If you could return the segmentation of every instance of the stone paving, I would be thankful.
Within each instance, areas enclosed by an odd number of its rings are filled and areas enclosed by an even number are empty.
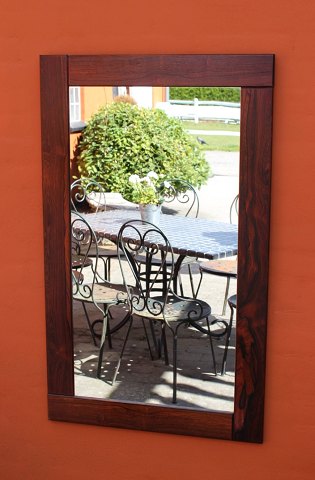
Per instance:
[[[112,379],[124,338],[126,334],[127,325],[112,335],[112,350],[106,344],[101,379],[96,379],[96,371],[99,347],[95,347],[88,329],[83,310],[81,305],[75,302],[74,307],[74,342],[75,364],[75,387],[76,395],[106,399],[132,401],[157,404],[172,405],[172,337],[169,331],[167,335],[167,339],[170,362],[169,366],[165,365],[163,358],[151,360],[149,351],[142,323],[140,318],[135,318],[129,339],[116,382],[112,386]],[[234,377],[234,327],[229,350],[226,375],[215,376],[213,366],[208,336],[203,334],[192,328],[182,327],[179,332],[178,347],[178,371],[177,406],[225,411],[233,411]],[[216,306],[221,310],[225,284],[224,279],[208,275],[202,285],[199,298],[210,300],[212,291],[221,299],[221,304]],[[218,371],[220,371],[224,347],[224,337],[219,341],[213,340]],[[118,318],[122,318],[124,312],[116,308],[114,319],[110,327],[113,327]],[[98,318],[94,308],[89,308],[93,319]],[[212,318],[228,318],[215,313]],[[236,282],[231,289],[231,294],[235,292]],[[188,287],[187,281],[184,277],[184,286]]]
[[[96,378],[96,371],[98,355],[98,347],[93,344],[81,304],[74,302],[74,332],[75,394],[80,396],[123,401],[129,401],[172,406],[172,337],[169,331],[167,337],[170,365],[166,366],[163,358],[151,359],[141,320],[136,317],[134,321],[130,336],[115,384],[112,386],[112,378],[126,333],[127,325],[112,335],[112,350],[106,342],[101,380]],[[228,354],[226,375],[214,375],[209,341],[209,337],[191,328],[182,327],[179,331],[178,348],[178,370],[177,407],[214,410],[229,412],[233,411],[234,379],[235,325],[234,325]],[[238,191],[238,154],[228,154],[224,152],[207,152],[207,158],[211,164],[214,175],[200,191],[201,217],[228,222],[229,205]],[[213,318],[223,318],[228,319],[230,313],[227,307],[225,318],[221,316],[226,280],[221,277],[205,275],[198,297],[211,305]],[[218,371],[220,373],[225,337],[220,340],[213,340]],[[124,313],[116,307],[111,325],[111,329]],[[183,271],[184,293],[190,295],[188,275]],[[120,281],[118,262],[114,261],[113,281]],[[195,283],[199,281],[199,268],[195,263],[193,273]],[[230,295],[236,293],[236,281],[231,280]],[[94,309],[90,308],[92,319],[98,318]],[[219,324],[214,328],[220,328]]]

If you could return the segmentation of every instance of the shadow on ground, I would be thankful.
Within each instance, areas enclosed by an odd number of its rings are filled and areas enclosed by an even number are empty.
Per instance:
[[[152,349],[155,359],[151,359],[149,349],[142,322],[139,318],[135,317],[130,335],[115,384],[111,385],[115,369],[127,330],[127,324],[112,335],[112,349],[109,348],[107,341],[103,361],[101,379],[97,379],[96,374],[98,359],[98,347],[94,345],[87,324],[81,304],[75,301],[74,306],[74,339],[75,391],[76,395],[96,398],[164,405],[172,406],[172,384],[173,380],[172,365],[172,334],[167,330],[167,339],[169,358],[169,365],[165,365],[164,358],[158,358],[152,342]],[[234,384],[234,328],[233,330],[228,355],[226,375],[215,375],[210,346],[209,337],[193,328],[182,326],[179,331],[178,346],[177,406],[198,409],[205,409],[229,412],[233,411]],[[220,373],[225,342],[225,337],[213,341],[218,372]],[[111,328],[120,321],[124,313],[121,309],[115,308]],[[96,319],[95,310],[90,306],[91,318]],[[158,338],[159,334],[159,325],[155,325],[155,330]]]

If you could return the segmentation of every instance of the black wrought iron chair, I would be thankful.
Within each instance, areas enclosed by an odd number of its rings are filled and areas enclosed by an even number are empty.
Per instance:
[[[165,196],[164,201],[162,205],[162,212],[168,214],[179,214],[192,217],[197,219],[199,212],[199,200],[198,195],[194,187],[187,181],[175,178],[166,179],[170,185],[167,196]]]
[[[71,184],[71,202],[73,210],[78,211],[78,207],[83,207],[87,202],[93,209],[95,213],[106,210],[106,194],[103,187],[97,182],[92,179],[82,177]],[[107,241],[104,245],[101,240],[95,236],[97,243],[98,256],[104,267],[104,278],[110,281],[111,264],[111,260],[117,257],[117,250],[116,245]],[[96,254],[96,245],[92,245],[89,251],[89,258],[95,258]],[[81,252],[84,253],[84,246],[81,244]]]
[[[170,178],[166,180],[170,185],[167,196],[165,196],[162,206],[162,213],[172,215],[177,214],[184,215],[185,217],[189,216],[193,218],[197,218],[199,213],[199,200],[198,195],[194,187],[187,181],[175,178]],[[197,260],[187,256],[182,263],[181,268],[187,266],[192,294],[195,297],[195,291],[191,266]],[[181,273],[180,271],[177,275],[177,279],[179,286],[181,295],[184,295]],[[140,266],[145,262],[145,256],[139,257],[137,259]],[[159,260],[155,259],[156,265],[158,265]]]
[[[234,316],[234,311],[236,311],[237,305],[237,296],[236,294],[231,296],[228,299],[228,304],[230,308],[231,312],[230,313],[230,321],[228,325],[226,336],[225,346],[222,364],[221,371],[221,375],[225,375],[226,367],[227,357],[230,339],[231,335]]]
[[[222,315],[225,315],[227,302],[229,293],[230,283],[231,278],[237,278],[237,259],[220,259],[216,260],[211,260],[203,262],[199,265],[200,273],[200,279],[198,287],[196,293],[198,295],[202,280],[204,274],[209,274],[224,277],[226,278],[226,286],[222,311]],[[233,220],[238,217],[238,203],[239,197],[237,194],[236,196],[231,204],[230,209],[230,223],[234,223]]]
[[[125,321],[129,318],[129,312],[127,302],[128,299],[125,286],[121,284],[115,284],[101,278],[97,268],[99,259],[98,250],[98,243],[94,232],[89,224],[83,216],[77,212],[71,212],[71,243],[75,246],[74,251],[79,253],[82,258],[82,263],[72,270],[72,296],[75,301],[81,302],[84,310],[89,329],[96,346],[96,341],[93,327],[94,323],[100,321],[102,324],[102,331],[100,343],[99,358],[99,368],[97,374],[100,377],[100,369],[106,337],[107,337],[111,347],[111,331],[109,325],[109,315],[111,307],[119,305],[126,309]],[[100,315],[100,320],[96,320],[92,324],[85,304],[92,304],[98,311]],[[91,247],[95,253],[94,260],[94,268],[87,273],[86,268],[86,262],[89,258]],[[84,255],[80,250],[81,244],[84,248]]]
[[[172,332],[173,340],[173,403],[176,403],[177,385],[177,341],[178,331],[181,325],[192,326],[206,333],[210,342],[210,346],[214,370],[216,375],[216,364],[212,338],[218,336],[223,336],[225,332],[217,333],[210,330],[210,325],[216,323],[216,319],[210,323],[209,318],[212,308],[204,301],[192,298],[182,298],[175,294],[172,289],[175,262],[172,248],[168,240],[161,230],[153,224],[139,220],[131,220],[122,226],[118,235],[118,244],[122,253],[119,256],[121,271],[128,294],[128,300],[131,313],[129,327],[123,345],[113,380],[115,382],[134,319],[134,315],[140,316],[143,321],[148,320],[160,323],[162,331],[161,336],[161,351],[163,347],[165,358],[165,363],[168,364],[168,357],[166,339],[166,327]],[[133,276],[137,290],[128,290],[126,280],[127,276],[126,267]],[[140,271],[137,259],[144,256],[146,268]],[[204,319],[206,320],[207,328],[203,328],[199,322]],[[122,258],[127,261],[121,262]]]
[[[169,192],[169,196],[165,197],[163,206],[162,207],[162,211],[166,213],[168,212],[170,204],[174,205],[177,213],[182,214],[186,217],[198,218],[199,213],[199,197],[194,187],[188,182],[180,179],[172,178],[168,180],[171,186]],[[187,256],[182,263],[181,268],[185,266],[187,267],[188,271],[192,295],[195,296],[195,291],[192,272],[192,266],[197,260]],[[181,272],[179,272],[178,279],[181,295],[184,295],[183,285],[182,283]]]

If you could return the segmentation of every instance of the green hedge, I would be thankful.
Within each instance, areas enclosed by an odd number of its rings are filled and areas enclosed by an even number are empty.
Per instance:
[[[197,97],[200,100],[216,101],[235,102],[240,102],[240,87],[170,87],[170,100],[192,100]]]

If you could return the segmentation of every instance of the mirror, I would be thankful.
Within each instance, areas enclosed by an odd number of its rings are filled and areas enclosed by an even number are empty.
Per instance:
[[[258,442],[263,439],[263,418],[268,268],[272,107],[273,75],[274,56],[270,55],[167,55],[145,56],[106,56],[41,56],[41,91],[45,252],[46,308],[48,373],[49,415],[51,419],[146,430]],[[168,406],[145,405],[125,401],[99,400],[75,396],[73,374],[73,336],[70,268],[71,264],[69,221],[69,110],[68,87],[83,86],[119,85],[138,86],[158,85],[181,86],[242,86],[241,107],[239,231],[238,266],[238,305],[236,335],[235,399],[233,413],[206,411]],[[56,251],[60,261],[56,262]]]
[[[238,224],[237,200],[232,204],[239,191],[240,88],[211,89],[206,87],[191,88],[158,86],[132,87],[117,86],[87,87],[70,87],[69,95],[70,109],[70,143],[72,208],[87,216],[86,220],[99,221],[112,215],[130,214],[130,218],[139,216],[139,205],[123,198],[124,190],[120,185],[115,186],[116,178],[156,170],[148,160],[149,156],[156,166],[167,168],[172,160],[182,165],[167,180],[183,174],[190,184],[194,181],[195,192],[189,190],[177,198],[172,195],[162,204],[163,214],[187,216],[187,226],[201,233],[201,220],[221,222],[224,230],[227,223]],[[170,328],[166,328],[169,364],[165,365],[164,352],[159,353],[160,325],[148,324],[145,329],[139,319],[134,321],[116,380],[113,385],[112,380],[129,324],[125,321],[125,306],[111,309],[109,324],[111,334],[105,345],[101,377],[97,376],[100,339],[102,328],[102,311],[88,299],[84,304],[76,299],[73,303],[74,363],[75,396],[172,406],[172,334]],[[197,298],[208,302],[211,307],[211,329],[214,333],[213,342],[216,376],[208,340],[206,319],[200,320],[201,332],[193,327],[179,329],[177,355],[178,368],[176,407],[233,413],[234,407],[235,345],[235,324],[228,340],[226,332],[230,323],[230,307],[224,299],[236,294],[236,258],[228,250],[226,259],[208,262],[206,258],[197,259],[191,254],[186,256],[179,276],[184,296]],[[103,249],[115,247],[109,240],[101,240],[98,251],[100,257],[96,259],[94,249],[90,254],[98,268],[98,283],[104,275],[104,267],[108,265],[107,278],[119,285],[123,282],[115,249],[107,255]],[[75,251],[72,258],[76,274],[81,274],[87,284],[93,281],[93,271],[90,267],[81,268]],[[184,155],[179,145],[192,144],[194,156],[188,150],[185,162],[181,163]],[[189,162],[194,162],[195,179],[188,172]],[[94,180],[90,185],[81,183],[81,175]],[[145,114],[155,124],[139,123]],[[78,159],[79,149],[87,160],[80,163]],[[196,191],[197,199],[193,206],[190,201]],[[96,164],[95,157],[107,159]],[[183,246],[187,230],[182,230]],[[161,162],[161,151],[168,162]],[[129,267],[121,262],[125,274]],[[94,128],[85,130],[88,121]],[[125,174],[126,165],[130,164],[129,174]],[[205,230],[206,238],[210,238],[210,230]],[[217,95],[209,102],[210,94]],[[81,253],[87,251],[84,244]],[[105,120],[108,127],[103,131]]]

